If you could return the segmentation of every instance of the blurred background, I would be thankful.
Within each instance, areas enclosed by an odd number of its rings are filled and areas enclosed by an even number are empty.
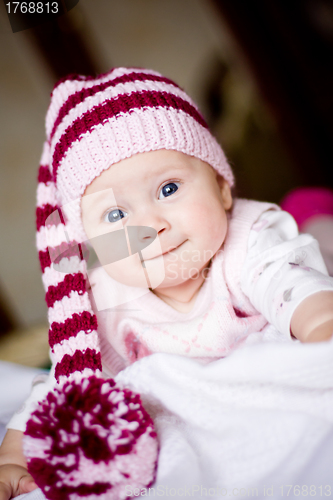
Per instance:
[[[0,3],[0,101],[1,105],[0,128],[0,359],[40,367],[47,366],[47,314],[35,242],[35,217],[36,177],[44,135],[44,119],[51,91],[56,81],[67,73],[94,74],[107,71],[114,66],[136,66],[154,69],[173,79],[194,98],[225,151],[234,169],[237,181],[237,195],[260,200],[279,202],[288,191],[296,186],[309,185],[333,186],[333,0],[294,0],[288,3],[277,0],[126,0],[80,0],[73,8],[56,20],[23,31],[12,33],[4,2]]]

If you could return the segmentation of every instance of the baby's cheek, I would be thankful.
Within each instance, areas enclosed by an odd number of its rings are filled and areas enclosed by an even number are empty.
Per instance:
[[[225,212],[221,212],[218,208],[211,211],[209,216],[207,213],[205,219],[201,221],[201,224],[198,224],[198,234],[201,234],[205,240],[207,248],[216,251],[222,244],[226,236],[227,230],[227,218]]]

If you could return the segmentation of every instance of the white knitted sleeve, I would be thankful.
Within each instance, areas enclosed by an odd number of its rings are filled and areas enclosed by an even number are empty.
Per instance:
[[[316,240],[308,234],[299,234],[295,220],[285,211],[265,211],[252,227],[249,237],[247,254],[241,275],[241,288],[259,312],[284,335],[290,336],[290,324],[293,313],[298,305],[307,297],[319,291],[333,290],[333,278],[329,277]]]
[[[54,388],[56,381],[54,374],[54,370],[55,364],[53,364],[49,373],[41,373],[35,377],[32,383],[32,389],[30,394],[21,407],[16,411],[7,425],[7,429],[12,429],[19,430],[23,432],[25,431],[27,422],[30,418],[32,412],[36,409],[38,402],[43,400],[48,393],[50,391]]]

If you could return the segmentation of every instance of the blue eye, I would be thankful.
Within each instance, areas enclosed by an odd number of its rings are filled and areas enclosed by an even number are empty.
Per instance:
[[[170,182],[162,187],[160,194],[163,194],[163,197],[167,197],[175,193],[178,189],[178,187],[176,183],[174,182]],[[161,199],[160,196],[159,199]]]
[[[125,213],[122,210],[118,209],[113,209],[115,210],[111,210],[107,215],[107,218],[108,222],[109,222],[114,223],[112,222],[117,222],[121,219],[125,217]]]

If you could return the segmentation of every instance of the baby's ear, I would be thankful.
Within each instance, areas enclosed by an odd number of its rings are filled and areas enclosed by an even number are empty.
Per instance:
[[[231,208],[232,204],[232,198],[231,189],[227,181],[219,174],[217,174],[217,181],[220,189],[223,205],[225,210],[229,210]]]

